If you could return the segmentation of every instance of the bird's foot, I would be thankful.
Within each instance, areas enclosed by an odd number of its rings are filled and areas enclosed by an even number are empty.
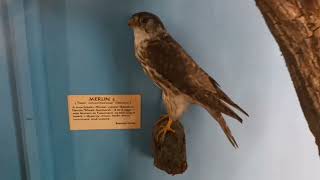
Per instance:
[[[164,142],[166,134],[169,132],[175,133],[175,132],[171,127],[171,126],[173,122],[173,120],[169,118],[169,119],[166,125],[164,125],[166,126],[162,125],[159,127],[161,128],[157,134],[157,136],[156,137],[158,142]]]
[[[170,117],[169,116],[168,114],[164,114],[166,115],[162,115],[158,121],[157,120],[156,124],[160,123],[164,120]]]

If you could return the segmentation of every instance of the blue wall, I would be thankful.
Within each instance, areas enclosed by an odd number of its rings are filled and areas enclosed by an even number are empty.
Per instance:
[[[90,179],[131,180],[153,179],[157,180],[174,179],[190,180],[195,179],[253,180],[314,179],[320,178],[320,164],[313,138],[309,131],[301,110],[289,76],[280,52],[253,1],[211,0],[164,0],[160,1],[152,0],[93,0],[89,1],[83,0],[26,0],[24,4],[28,50],[31,78],[38,150],[38,158],[41,180],[86,180]],[[238,150],[233,149],[213,119],[201,108],[193,107],[187,112],[183,121],[186,131],[189,168],[185,174],[172,177],[154,167],[151,155],[151,133],[152,125],[163,112],[159,91],[143,73],[134,56],[133,47],[133,34],[127,26],[127,21],[131,14],[140,10],[154,12],[160,16],[171,33],[209,74],[213,76],[221,85],[224,91],[249,112],[251,118],[246,118],[243,126],[230,118],[226,118],[240,146]],[[142,93],[143,103],[142,128],[139,130],[93,131],[69,132],[66,96],[70,94],[131,94]]]
[[[8,48],[9,42],[9,32],[8,25],[7,12],[0,1],[0,179],[21,180],[22,176],[26,176],[25,172],[25,168],[23,163],[24,157],[23,157],[21,136],[20,129],[19,117],[17,112],[18,110],[16,102],[16,98],[13,72],[12,71],[12,64],[10,61],[10,51],[12,51]]]
[[[20,180],[21,178],[23,167],[22,168],[23,163],[21,160],[21,155],[19,151],[19,143],[18,145],[19,139],[19,135],[16,130],[16,122],[17,118],[15,115],[16,110],[14,104],[12,103],[14,98],[12,92],[12,87],[10,83],[10,79],[8,69],[8,65],[5,58],[1,51],[0,64],[0,80],[1,84],[0,89],[0,118],[1,122],[0,129],[0,179]],[[3,35],[0,39],[2,40]]]

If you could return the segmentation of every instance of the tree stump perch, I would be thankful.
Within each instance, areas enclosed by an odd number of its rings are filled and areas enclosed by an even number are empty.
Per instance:
[[[168,132],[163,142],[157,142],[156,135],[159,131],[161,125],[167,125],[168,117],[160,122],[156,123],[153,128],[152,136],[153,140],[152,146],[153,144],[154,165],[158,168],[172,175],[178,174],[182,174],[187,168],[187,164],[186,145],[184,129],[182,125],[179,121],[174,121],[171,127],[176,133]]]

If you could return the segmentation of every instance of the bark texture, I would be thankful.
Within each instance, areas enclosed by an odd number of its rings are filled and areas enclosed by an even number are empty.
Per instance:
[[[302,108],[310,129],[314,136],[320,153],[320,5],[319,0],[256,0],[256,3],[262,14],[267,24],[278,44],[283,54]]]
[[[167,124],[168,118],[156,124],[153,129],[153,147],[154,161],[154,165],[158,168],[172,175],[178,174],[182,174],[187,168],[187,162],[186,149],[185,136],[184,129],[182,125],[179,121],[175,121],[171,126],[175,131],[175,133],[170,133],[172,132],[167,133],[164,142],[158,142],[156,139],[156,135],[159,131],[161,126]]]

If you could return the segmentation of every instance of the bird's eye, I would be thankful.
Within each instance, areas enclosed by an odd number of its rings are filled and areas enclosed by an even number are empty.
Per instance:
[[[141,21],[142,24],[146,24],[148,21],[148,19],[146,18],[142,18]]]

